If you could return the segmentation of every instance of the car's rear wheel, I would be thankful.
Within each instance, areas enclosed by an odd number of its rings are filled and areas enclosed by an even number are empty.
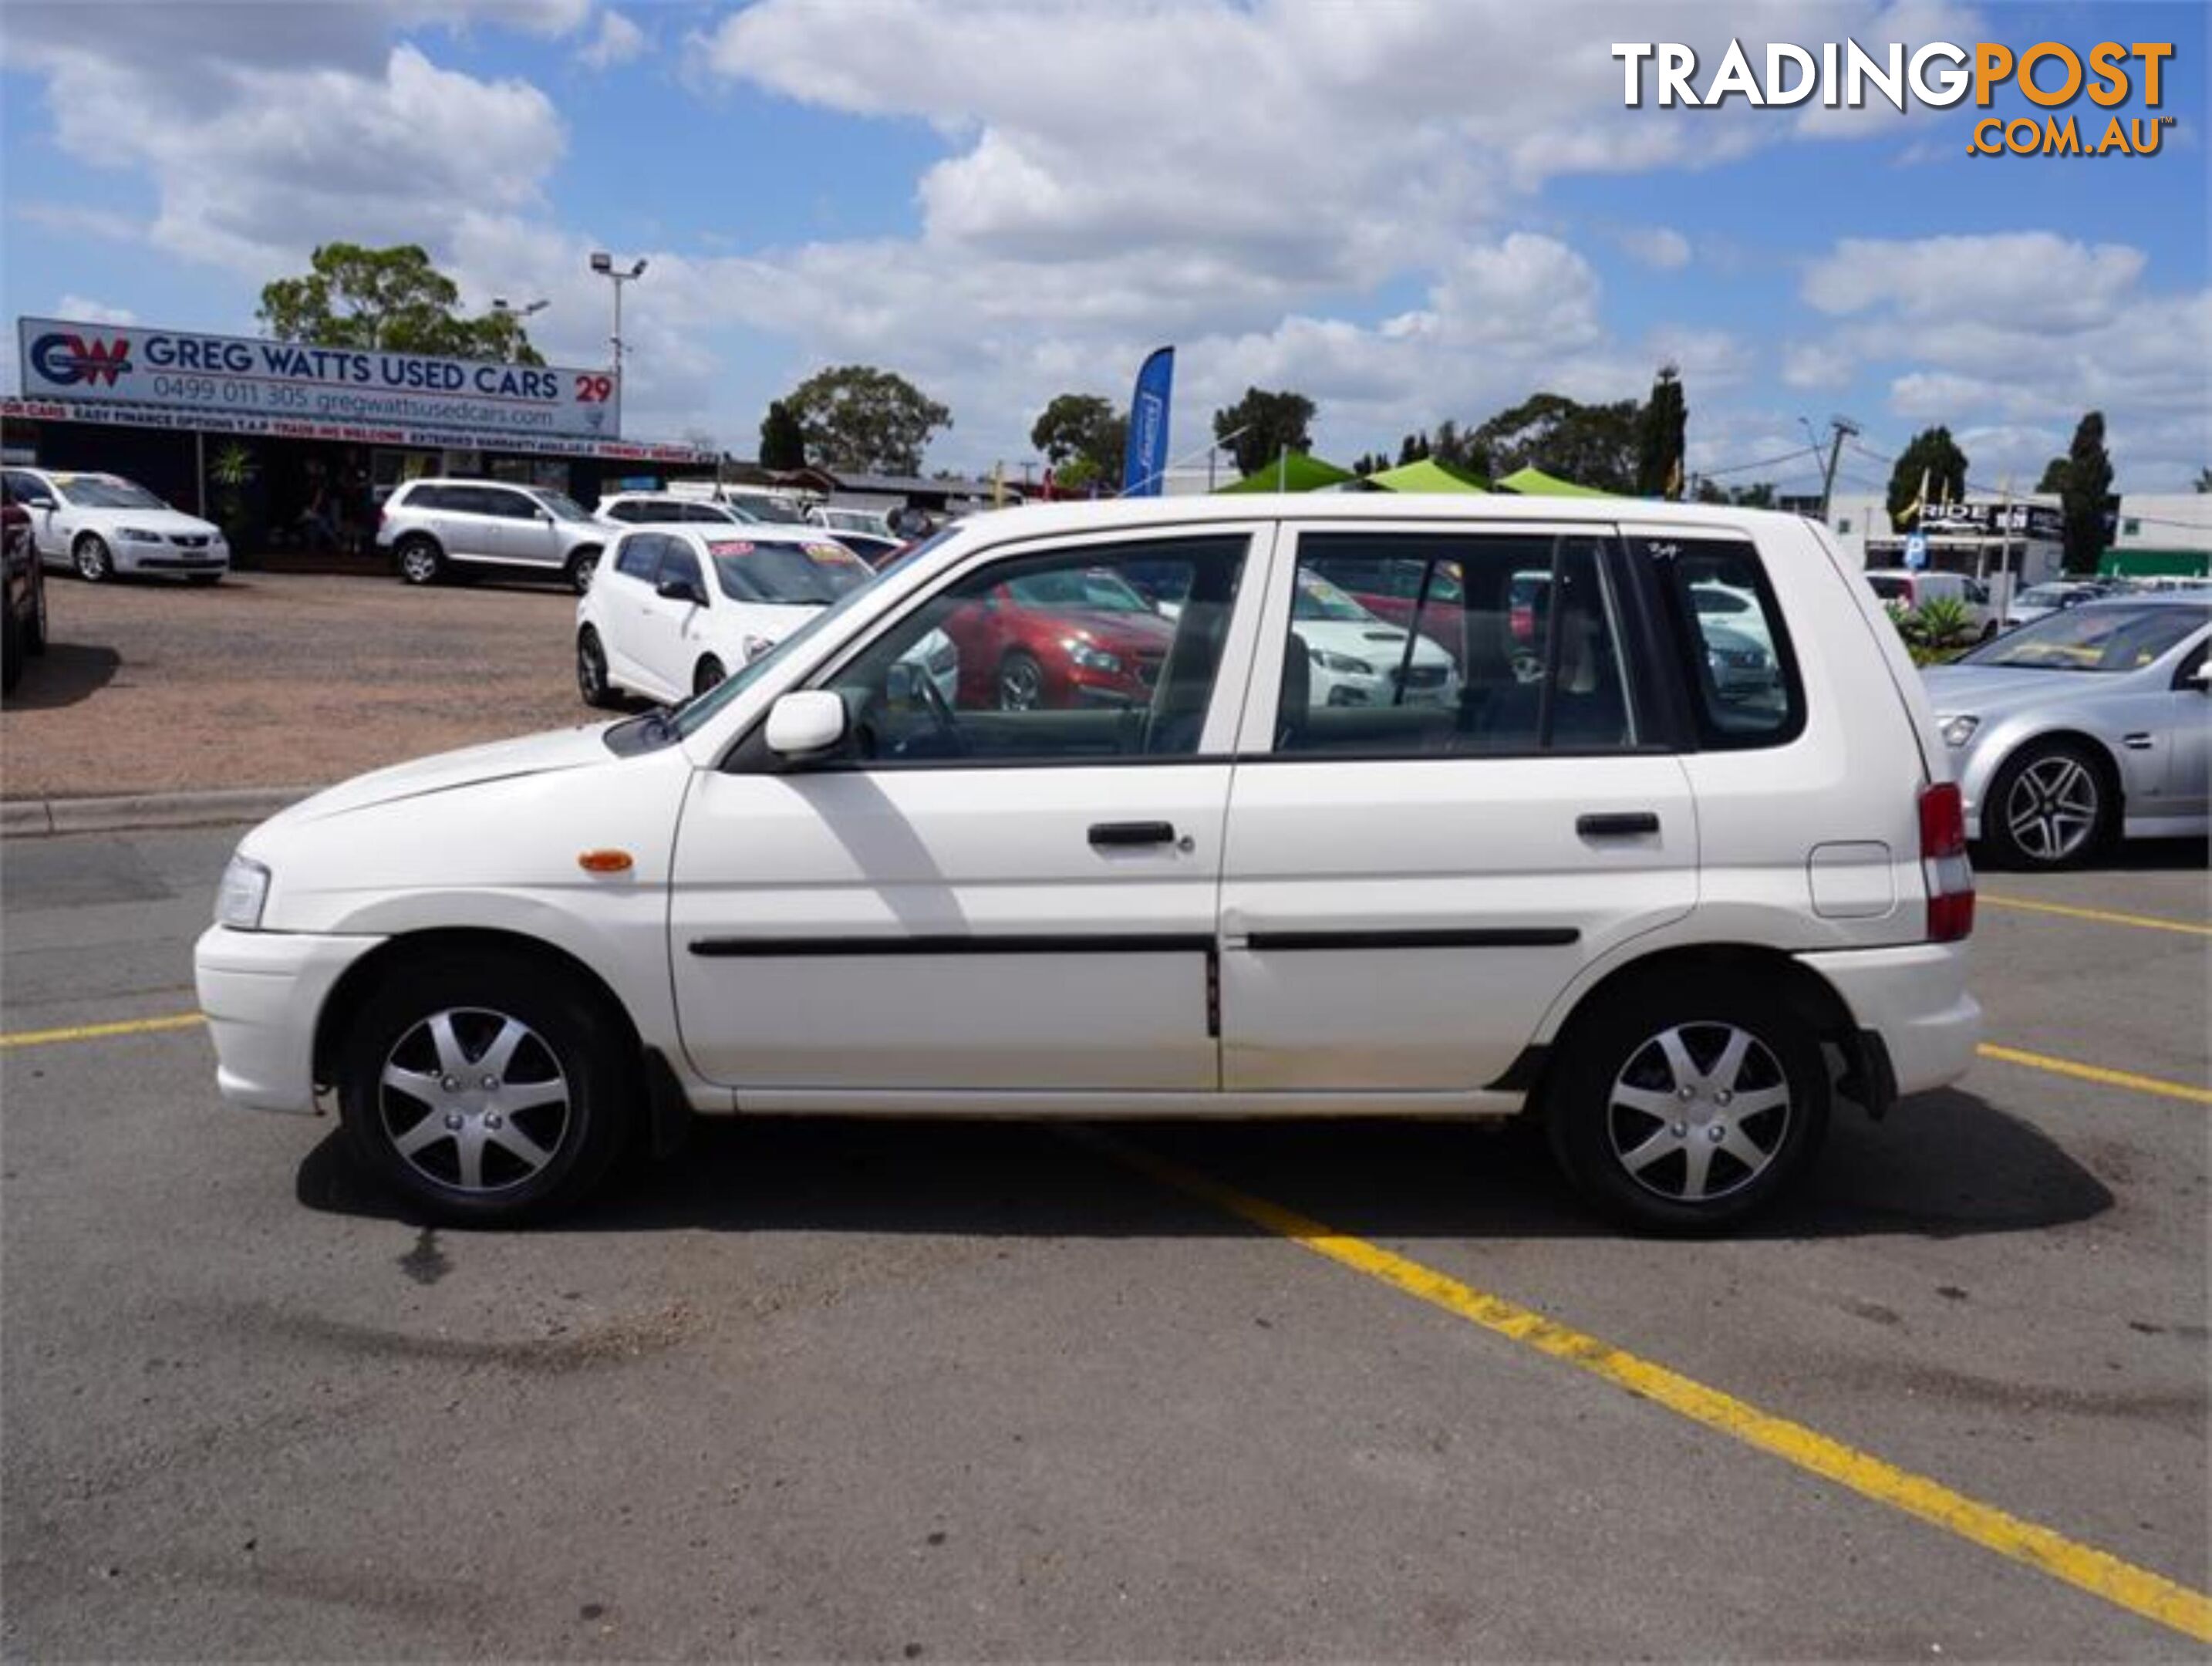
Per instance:
[[[44,654],[48,642],[48,622],[46,587],[43,566],[34,550],[32,554],[29,573],[33,599],[31,617],[24,626],[24,651],[32,655]]]
[[[72,564],[78,575],[88,582],[102,582],[112,577],[115,570],[112,555],[105,541],[96,534],[88,532],[80,536],[72,545]]]
[[[603,708],[615,704],[604,648],[594,629],[587,625],[580,632],[577,645],[576,676],[580,694],[587,706]]]
[[[337,1071],[342,1120],[356,1157],[386,1186],[434,1218],[465,1224],[504,1225],[543,1216],[576,1201],[600,1180],[622,1141],[623,1076],[611,1042],[620,1028],[597,998],[556,966],[517,954],[466,952],[410,966],[405,976],[388,977],[352,1018]]]
[[[999,708],[1003,710],[1023,711],[1038,709],[1044,702],[1044,673],[1039,660],[1023,649],[1012,649],[1002,660],[997,671],[996,685]]]
[[[411,585],[422,586],[436,582],[445,571],[444,557],[437,544],[427,536],[415,535],[402,539],[396,549],[398,569],[402,580]]]
[[[2087,860],[2104,843],[2109,833],[2115,798],[2097,758],[2079,743],[2057,740],[2029,744],[2006,761],[1995,776],[1981,817],[1984,841],[2002,865],[2016,868],[2058,870]]]
[[[714,656],[709,654],[700,660],[695,671],[694,684],[694,696],[702,694],[714,687],[726,679],[726,672],[721,661]]]
[[[1726,976],[1699,976],[1632,984],[1562,1037],[1546,1109],[1553,1152],[1577,1188],[1604,1213],[1640,1231],[1691,1235],[1731,1226],[1770,1204],[1808,1163],[1826,1134],[1831,1088],[1819,1041],[1802,1021],[1751,981]]]
[[[577,550],[568,558],[564,570],[567,581],[573,590],[579,595],[586,593],[592,587],[600,552],[596,547]]]
[[[12,691],[21,679],[26,650],[26,632],[11,599],[0,594],[0,692]]]

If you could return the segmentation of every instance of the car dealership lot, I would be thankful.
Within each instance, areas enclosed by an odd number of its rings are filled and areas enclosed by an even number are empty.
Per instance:
[[[641,1173],[560,1228],[517,1235],[424,1231],[397,1217],[339,1163],[332,1123],[225,1110],[191,1005],[186,960],[231,832],[15,841],[5,848],[4,1033],[0,1067],[4,1106],[5,1639],[9,1654],[964,1657],[1396,1656],[2183,1657],[2207,1580],[2205,880],[2200,848],[2052,880],[1986,874],[1976,980],[1991,1043],[2050,1062],[1984,1059],[1959,1090],[1908,1103],[1881,1128],[1844,1110],[1807,1192],[1740,1242],[1661,1243],[1610,1236],[1570,1199],[1534,1141],[1462,1126],[1383,1124],[1121,1128],[1101,1141],[1037,1124],[767,1122],[705,1128],[681,1163]],[[2064,1535],[2042,1571],[1906,1512],[1932,1482],[1955,1493],[1985,1541],[1997,1510]],[[1683,1415],[1693,1399],[1659,1367],[1796,1426],[1758,1447]],[[1334,1261],[1179,1185],[1220,1186],[1343,1234]],[[1504,1323],[1531,1309],[1577,1332],[1579,1364],[1468,1321],[1470,1304]],[[1808,1468],[1825,1437],[1881,1459],[1868,1498]],[[1424,1298],[1390,1281],[1395,1256],[1446,1280]],[[1601,1342],[1647,1369],[1622,1393]],[[2056,1073],[2068,1063],[2128,1073],[2134,1085]]]

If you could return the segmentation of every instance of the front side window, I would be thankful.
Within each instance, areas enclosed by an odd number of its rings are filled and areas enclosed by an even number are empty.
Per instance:
[[[1197,752],[1249,542],[1242,533],[1070,549],[997,561],[953,582],[897,622],[827,680],[853,711],[856,754],[872,765],[1093,762],[1123,757],[1185,757]],[[1150,601],[1128,576],[1140,566],[1176,599]]]
[[[1612,751],[1638,745],[1640,721],[1622,658],[1617,600],[1603,556],[1607,539],[1595,535],[1310,532],[1301,535],[1275,723],[1274,751],[1285,754],[1386,755],[1522,754],[1548,751]]]
[[[1784,626],[1754,545],[1741,540],[1666,537],[1632,539],[1630,556],[1658,563],[1676,616],[1675,635],[1701,745],[1726,749],[1779,745],[1802,730],[1803,702]]]
[[[474,489],[482,513],[508,520],[526,520],[536,519],[541,511],[538,504],[522,494],[497,488],[478,488]]]
[[[662,583],[677,582],[689,584],[698,594],[705,593],[699,559],[694,550],[682,539],[664,535],[658,539],[662,550],[658,580]]]

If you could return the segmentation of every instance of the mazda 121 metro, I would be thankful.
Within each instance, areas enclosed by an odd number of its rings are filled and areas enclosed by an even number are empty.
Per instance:
[[[422,1212],[460,1221],[510,1221],[574,1203],[629,1140],[669,1148],[691,1116],[842,1112],[1082,1116],[1533,1116],[1587,1199],[1640,1231],[1713,1231],[1768,1205],[1811,1164],[1838,1095],[1880,1114],[1969,1067],[1980,1024],[1965,976],[1974,898],[1960,800],[1919,680],[1875,595],[1820,529],[1793,515],[1643,502],[1290,497],[1038,505],[963,521],[676,709],[447,755],[359,777],[283,812],[241,842],[196,962],[228,1098],[297,1112],[333,1096],[356,1158]],[[1333,593],[1405,598],[1404,617],[1364,627],[1363,699],[1348,702],[1301,604],[1324,574]],[[958,674],[931,677],[915,650],[937,634],[958,644]],[[1739,596],[1718,657],[1698,596]],[[1015,642],[1045,671],[1037,685],[1006,675]]]

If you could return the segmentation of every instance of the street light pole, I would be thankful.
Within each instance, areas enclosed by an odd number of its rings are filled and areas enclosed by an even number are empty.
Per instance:
[[[640,258],[625,271],[617,269],[611,253],[605,251],[594,251],[589,258],[590,269],[610,280],[614,287],[613,333],[611,339],[614,372],[618,382],[623,373],[624,346],[622,325],[623,287],[642,276],[648,264],[647,258]]]
[[[518,337],[523,321],[550,306],[550,300],[539,299],[516,307],[502,296],[493,296],[490,305],[493,313],[515,319]],[[506,362],[513,362],[514,339],[510,339],[507,344],[504,356]]]

